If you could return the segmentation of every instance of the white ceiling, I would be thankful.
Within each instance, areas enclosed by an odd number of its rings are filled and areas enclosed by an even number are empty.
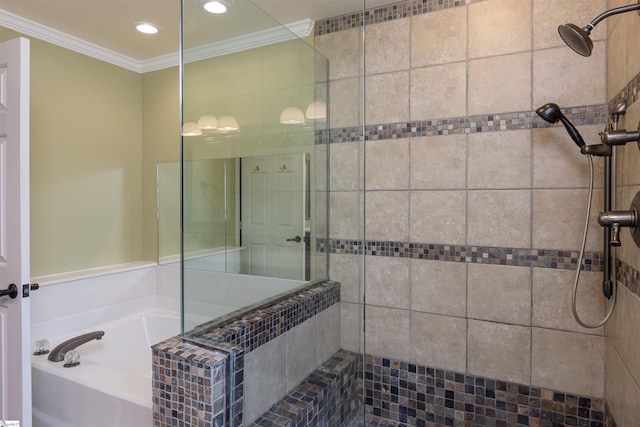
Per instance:
[[[15,15],[43,26],[138,61],[142,61],[177,53],[179,46],[180,0],[0,0],[0,7],[10,19]],[[185,0],[185,48],[219,41],[276,27],[278,23],[288,24],[306,19],[317,20],[346,14],[362,9],[364,0],[252,0],[236,0],[226,15],[214,15],[206,13],[200,6],[200,0]],[[152,36],[138,33],[134,28],[135,22],[150,22],[159,26],[161,32]],[[386,3],[390,0],[366,0],[368,8]]]

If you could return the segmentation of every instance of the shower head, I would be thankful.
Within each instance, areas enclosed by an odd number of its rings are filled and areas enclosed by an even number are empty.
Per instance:
[[[581,28],[574,24],[567,24],[558,26],[558,31],[562,39],[572,50],[581,55],[587,57],[591,55],[593,47],[593,43],[590,38],[590,33],[599,22],[609,17],[610,16],[635,10],[640,10],[640,0],[635,4],[629,5],[612,9],[601,14],[585,27]]]
[[[563,124],[572,139],[581,150],[584,153],[583,149],[586,145],[583,139],[578,131],[575,127],[564,115],[557,104],[552,103],[548,103],[535,110],[539,117],[548,122],[553,124],[559,121]]]
[[[587,26],[583,29],[573,24],[566,24],[558,26],[558,31],[565,44],[577,53],[583,56],[587,57],[591,55],[593,47],[593,43],[590,38],[590,34],[592,27]]]

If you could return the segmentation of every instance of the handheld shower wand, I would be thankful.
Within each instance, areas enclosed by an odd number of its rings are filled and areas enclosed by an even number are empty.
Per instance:
[[[581,135],[572,123],[564,115],[557,104],[553,103],[548,103],[536,109],[536,113],[544,120],[555,125],[559,120],[564,126],[572,139],[581,150],[584,155],[586,145]]]
[[[610,16],[636,10],[640,11],[640,0],[638,3],[612,9],[605,12],[596,17],[593,21],[583,28],[571,23],[558,26],[558,31],[560,36],[567,45],[569,47],[577,53],[583,56],[587,57],[591,55],[593,47],[593,43],[590,37],[590,33],[598,23]]]

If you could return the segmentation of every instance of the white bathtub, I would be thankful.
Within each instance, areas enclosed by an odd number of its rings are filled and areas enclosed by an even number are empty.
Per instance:
[[[179,334],[179,313],[161,310],[149,310],[127,318],[92,327],[67,336],[49,339],[52,348],[69,338],[94,330],[103,330],[105,334],[101,341],[93,340],[77,348],[80,354],[80,365],[73,368],[63,368],[64,361],[56,363],[48,361],[47,356],[32,356],[33,394],[33,427],[146,427],[152,425],[151,401],[152,397],[151,377],[152,359],[150,346],[165,339]]]

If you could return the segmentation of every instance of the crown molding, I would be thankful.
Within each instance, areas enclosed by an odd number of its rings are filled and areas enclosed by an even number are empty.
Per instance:
[[[125,69],[139,73],[144,73],[177,66],[179,65],[179,53],[173,53],[142,61],[137,60],[67,34],[53,29],[0,9],[0,25],[9,29],[99,60],[104,61]],[[184,61],[188,63],[288,41],[309,36],[313,30],[314,21],[307,19],[278,27],[272,28],[222,41],[188,49],[184,53]]]
[[[110,63],[119,67],[140,73],[141,71],[141,62],[126,56],[51,28],[0,9],[0,25],[7,28],[23,34],[70,50],[103,61]]]

